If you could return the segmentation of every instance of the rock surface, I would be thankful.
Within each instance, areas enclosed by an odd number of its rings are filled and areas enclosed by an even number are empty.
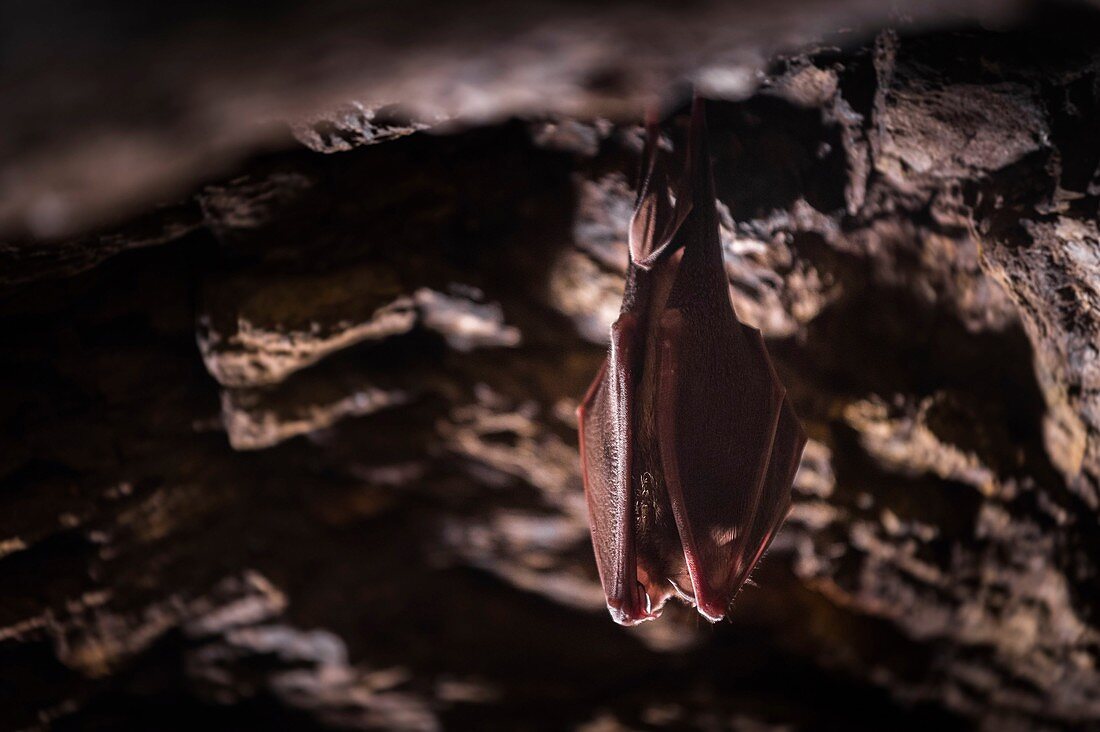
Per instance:
[[[1003,24],[1029,6],[1026,0],[899,0],[891,5],[865,0],[785,0],[732,3],[710,0],[695,3],[690,12],[659,3],[477,0],[458,6],[425,0],[395,4],[332,0],[273,2],[261,15],[245,0],[165,8],[120,0],[80,8],[65,0],[10,4],[0,10],[0,87],[13,102],[0,123],[0,236],[68,237],[187,193],[193,185],[230,170],[249,153],[281,147],[294,136],[315,150],[328,152],[399,136],[424,125],[482,123],[516,114],[553,114],[589,118],[599,113],[637,118],[643,102],[690,77],[714,95],[740,97],[750,94],[771,55],[827,36],[863,37],[898,16],[916,24],[968,19]]]
[[[1082,9],[1046,10],[1018,26],[927,31],[912,25],[772,56],[785,32],[817,32],[825,21],[790,22],[794,2],[778,5],[773,26],[751,5],[735,11],[767,41],[676,55],[676,39],[718,11],[706,2],[658,50],[654,67],[547,96],[605,56],[533,78],[521,98],[508,86],[553,55],[547,50],[480,86],[432,96],[449,74],[439,65],[381,86],[400,108],[353,102],[356,77],[336,72],[316,96],[296,96],[299,82],[274,60],[265,85],[218,129],[232,130],[269,108],[294,121],[298,140],[244,159],[253,137],[225,133],[179,159],[163,158],[70,204],[60,239],[13,238],[0,252],[4,450],[0,451],[0,674],[3,729],[649,729],[1062,729],[1100,726],[1100,229],[1100,18]],[[726,624],[703,626],[686,608],[670,607],[660,621],[622,630],[608,620],[590,549],[576,450],[574,410],[604,355],[607,327],[618,311],[640,136],[623,111],[685,69],[727,95],[709,106],[730,295],[742,318],[761,328],[811,438],[796,482],[794,512]],[[20,196],[1,195],[0,221],[17,229],[61,171],[103,174],[93,136],[121,140],[106,116],[71,140],[39,116],[41,139],[3,165],[33,172]],[[162,118],[156,135],[127,134],[150,150],[193,133],[196,108],[217,118],[246,75]],[[177,167],[226,145],[241,162],[193,184]],[[171,177],[181,200],[156,209],[132,184]],[[109,210],[141,212],[116,228],[86,229]],[[519,109],[531,118],[454,128],[453,119],[495,118]],[[527,35],[484,52],[512,57],[533,41]],[[539,14],[565,28],[572,9],[549,4]],[[866,31],[882,17],[841,2]]]

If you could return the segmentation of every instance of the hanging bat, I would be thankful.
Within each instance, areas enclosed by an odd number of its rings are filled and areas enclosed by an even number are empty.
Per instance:
[[[580,454],[592,536],[599,573],[613,620],[629,626],[658,617],[667,599],[676,594],[714,623],[721,619],[789,512],[791,487],[807,437],[772,366],[760,332],[740,322],[734,312],[722,257],[703,103],[696,97],[682,169],[674,182],[658,145],[660,132],[655,118],[648,119],[642,176],[629,233],[630,262],[620,316],[611,327],[609,354],[578,409]]]

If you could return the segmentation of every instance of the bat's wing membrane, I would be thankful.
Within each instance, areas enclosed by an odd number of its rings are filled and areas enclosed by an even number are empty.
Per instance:
[[[632,449],[632,423],[630,406],[633,402],[632,350],[636,323],[631,315],[623,315],[612,327],[610,353],[578,410],[582,471],[591,531],[593,536],[597,565],[611,615],[620,624],[629,625],[654,617],[646,594],[638,581],[635,539],[635,508],[630,476]]]
[[[748,550],[740,566],[735,566],[732,584],[735,591],[744,584],[753,568],[769,547],[778,529],[789,513],[791,505],[791,489],[806,441],[806,435],[788,400],[784,399],[759,506],[745,546]]]
[[[655,121],[647,123],[646,145],[643,154],[643,170],[636,203],[628,234],[629,249],[632,262],[643,270],[649,270],[653,265],[668,249],[675,235],[690,212],[693,204],[690,185],[690,170],[684,171],[677,185],[679,193],[674,203],[669,198],[669,175],[658,149],[660,134]]]
[[[722,257],[702,102],[695,99],[685,169],[675,188],[675,201],[668,193],[669,177],[658,154],[659,133],[651,120],[643,162],[643,177],[629,234],[632,266],[653,271],[643,308],[624,313],[612,328],[610,355],[578,410],[583,474],[598,568],[613,618],[626,625],[656,616],[639,574],[652,586],[654,574],[669,580],[677,593],[694,602],[701,613],[714,621],[721,618],[789,511],[791,486],[806,439],[767,354],[760,332],[739,322],[733,310]],[[648,491],[635,496],[632,479],[636,368],[644,369],[648,399],[651,369],[655,369],[652,412],[642,412],[642,439],[645,464],[652,468],[652,442],[655,437],[663,485],[652,489],[668,499],[684,563],[638,568],[638,538],[649,542],[642,557],[670,551],[649,529],[637,527],[638,496],[652,501]],[[690,593],[680,572],[686,566]]]
[[[770,487],[769,471],[785,394],[769,363],[759,331],[743,327],[734,318],[714,317],[672,309],[661,316],[657,398],[658,440],[673,513],[677,523],[698,610],[713,621],[722,618],[742,581],[740,569],[762,553],[754,543],[761,511],[771,514],[776,507],[765,505]]]
[[[805,439],[769,358],[760,332],[737,321],[730,299],[722,256],[702,101],[697,98],[693,107],[688,153],[690,185],[679,196],[695,198],[691,214],[676,233],[683,246],[673,288],[658,325],[657,436],[670,502],[680,536],[698,610],[714,621],[724,616],[730,603],[790,509],[790,482]]]

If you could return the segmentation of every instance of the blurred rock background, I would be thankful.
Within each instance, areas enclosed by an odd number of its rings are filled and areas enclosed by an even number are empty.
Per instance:
[[[1100,728],[1100,440],[1100,13],[1089,5],[779,0],[767,3],[570,3],[389,6],[331,1],[269,8],[199,3],[181,12],[134,3],[8,3],[0,15],[0,321],[5,342],[0,350],[0,723],[3,729],[517,729],[546,730],[1037,729]],[[708,96],[730,290],[741,318],[761,328],[811,437],[796,484],[795,511],[726,622],[713,627],[682,606],[634,630],[611,624],[595,574],[578,471],[573,412],[604,355],[606,329],[619,307],[643,103],[681,104],[692,81]]]

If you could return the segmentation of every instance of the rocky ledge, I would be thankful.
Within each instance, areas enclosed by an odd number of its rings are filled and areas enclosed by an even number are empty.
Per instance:
[[[262,74],[246,65],[209,88],[213,67],[180,67],[181,101],[120,129],[121,110],[101,107],[73,134],[32,95],[3,129],[38,130],[3,166],[0,258],[4,449],[0,451],[0,672],[4,729],[234,729],[292,725],[308,729],[926,729],[1055,729],[1100,725],[1100,136],[1100,17],[1082,5],[1004,9],[963,2],[887,19],[853,1],[805,18],[792,0],[770,14],[735,8],[738,32],[704,31],[720,11],[705,2],[683,16],[633,75],[607,73],[608,37],[576,23],[578,8],[548,4],[513,38],[509,13],[483,57],[520,59],[507,75],[404,63],[392,45],[361,52],[396,74],[355,76],[339,63],[316,98],[290,70],[308,42]],[[727,622],[713,627],[672,606],[661,621],[621,630],[607,618],[589,543],[572,414],[605,352],[607,327],[618,311],[639,146],[638,102],[658,91],[680,102],[673,79],[694,79],[707,95],[731,298],[743,319],[761,328],[811,437],[796,484],[794,512]],[[408,58],[447,58],[449,41],[481,39],[467,24],[408,42]],[[223,134],[165,155],[205,110]],[[231,114],[226,90],[259,89]],[[259,20],[226,19],[224,42]],[[647,8],[622,26],[653,32]],[[48,195],[64,179],[81,195]],[[111,146],[146,144],[146,158]],[[134,46],[135,59],[168,51]],[[460,74],[466,86],[435,93]]]

